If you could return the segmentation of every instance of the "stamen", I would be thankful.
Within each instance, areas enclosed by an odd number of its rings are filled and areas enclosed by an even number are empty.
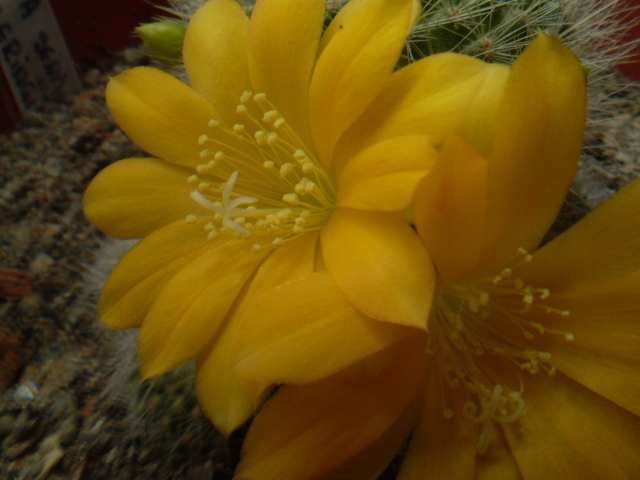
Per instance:
[[[476,447],[478,453],[482,454],[489,448],[495,427],[494,422],[509,423],[517,420],[524,414],[523,379],[521,375],[545,373],[552,377],[557,369],[552,363],[554,359],[550,352],[534,349],[529,341],[544,335],[562,335],[566,342],[573,339],[573,333],[550,328],[546,322],[533,320],[542,318],[539,314],[534,317],[524,314],[535,309],[549,314],[565,316],[571,312],[547,305],[546,301],[552,297],[550,289],[527,285],[524,280],[516,276],[517,268],[525,262],[534,261],[534,256],[519,248],[518,255],[511,267],[505,268],[497,275],[446,288],[436,303],[429,324],[430,334],[429,349],[438,361],[443,382],[451,388],[463,388],[469,399],[463,407],[462,413],[471,422],[480,425]],[[519,390],[510,390],[504,385],[519,385]],[[492,357],[484,361],[483,356]]]
[[[187,180],[194,190],[189,194],[194,201],[212,213],[210,222],[205,229],[207,236],[211,238],[221,233],[233,233],[244,238],[267,234],[270,239],[252,244],[260,248],[277,246],[305,231],[317,230],[323,226],[334,205],[335,196],[333,182],[278,110],[269,101],[266,94],[244,91],[235,112],[243,116],[243,121],[229,126],[215,119],[209,121],[208,126],[216,131],[210,135],[202,134],[197,140],[203,147],[198,153],[203,162],[195,167],[197,174],[189,176]],[[228,181],[223,181],[230,174]]]

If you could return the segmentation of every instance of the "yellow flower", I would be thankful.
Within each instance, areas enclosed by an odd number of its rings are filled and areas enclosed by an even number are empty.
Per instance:
[[[489,66],[465,56],[440,55],[394,72],[407,35],[417,16],[420,4],[414,0],[353,0],[340,12],[323,34],[324,0],[259,0],[250,20],[235,0],[210,0],[195,14],[185,34],[183,56],[190,86],[159,70],[140,66],[114,77],[107,87],[108,106],[124,132],[155,158],[124,159],[103,170],[90,184],[84,199],[86,217],[105,233],[122,238],[144,238],[115,268],[104,288],[99,305],[100,319],[116,329],[141,327],[138,345],[144,378],[159,375],[198,355],[198,389],[203,405],[217,426],[228,433],[250,417],[270,385],[243,385],[232,370],[237,321],[249,301],[274,287],[318,270],[328,271],[339,290],[360,313],[383,321],[367,328],[370,337],[398,341],[410,331],[399,326],[425,329],[436,276],[419,238],[399,213],[409,207],[415,187],[433,163],[446,136],[464,120],[467,111],[482,110],[484,98],[497,92],[490,79],[504,77],[506,67]],[[281,314],[278,308],[253,320],[263,328]],[[302,305],[298,315],[332,314],[332,304],[313,311]],[[323,298],[321,292],[307,291],[303,297]]]
[[[375,479],[412,433],[399,475],[399,480],[458,479],[640,478],[640,199],[640,181],[633,183],[586,218],[544,246],[537,248],[558,213],[578,162],[585,116],[585,80],[579,61],[558,41],[542,36],[528,48],[511,70],[501,97],[484,122],[461,129],[445,143],[440,160],[417,188],[415,203],[416,226],[438,270],[438,290],[428,322],[428,333],[411,327],[399,327],[414,333],[364,358],[362,344],[385,344],[380,338],[350,336],[337,322],[318,322],[303,347],[286,341],[288,336],[301,338],[310,327],[293,316],[270,326],[278,333],[271,335],[265,326],[254,334],[265,337],[261,349],[241,323],[238,336],[252,348],[241,348],[237,369],[246,377],[286,383],[265,405],[249,429],[237,478],[256,480],[319,479]],[[247,310],[253,316],[311,288],[326,295],[339,313],[349,309],[327,274],[318,272],[277,288]],[[342,313],[341,323],[346,323],[353,313]],[[323,331],[326,324],[337,331]]]

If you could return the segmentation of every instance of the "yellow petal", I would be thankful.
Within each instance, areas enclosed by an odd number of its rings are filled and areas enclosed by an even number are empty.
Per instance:
[[[86,192],[83,199],[85,215],[95,226],[105,233],[120,238],[140,238],[161,227],[175,221],[183,219],[189,214],[210,215],[211,213],[189,198],[194,186],[187,184],[187,179],[194,171],[161,160],[150,158],[133,158],[116,162],[103,170],[93,179]]]
[[[228,324],[214,344],[198,356],[196,383],[197,394],[202,408],[207,416],[219,431],[225,435],[229,435],[243,424],[252,416],[263,401],[269,390],[270,384],[262,382],[252,382],[240,378],[234,370],[237,328],[237,321],[231,319]]]
[[[410,339],[355,366],[358,371],[356,375],[341,374],[307,386],[285,386],[267,403],[252,425],[244,444],[242,459],[236,477],[255,480],[314,479],[346,479],[353,480],[377,478],[409,434],[415,420],[420,392],[420,380],[423,373],[423,342]],[[369,375],[362,374],[362,369],[372,371]]]
[[[561,335],[548,332],[538,338],[535,346],[537,350],[550,352],[552,356],[550,363],[560,371],[631,412],[640,415],[640,328],[637,294],[635,307],[620,313],[604,312],[598,315],[595,311],[591,313],[577,313],[571,312],[569,316],[538,315],[536,320],[544,325],[547,329],[558,330],[572,335],[572,340],[568,341]],[[614,298],[613,310],[617,307]]]
[[[324,47],[315,67],[309,93],[309,107],[313,137],[321,160],[328,166],[335,144],[342,133],[367,107],[383,87],[395,66],[413,21],[414,0],[352,0],[341,10],[333,21],[331,29],[334,33]]]
[[[312,274],[318,233],[310,233],[291,241],[274,251],[261,265],[241,302],[231,315],[223,332],[207,350],[198,357],[197,376],[196,385],[200,402],[205,412],[217,428],[227,435],[246,422],[262,402],[270,386],[270,382],[249,381],[245,378],[240,379],[235,370],[239,319],[243,316],[247,306],[252,300],[282,283]],[[281,310],[278,304],[276,311]]]
[[[151,378],[172,369],[197,355],[215,336],[229,309],[247,280],[264,258],[267,252],[252,253],[246,240],[224,240],[175,274],[158,295],[153,303],[144,320],[138,341],[142,378]]]
[[[535,252],[532,262],[524,265],[519,272],[528,283],[550,289],[552,295],[551,300],[557,297],[573,299],[571,308],[580,309],[580,303],[587,302],[589,312],[599,304],[599,310],[619,311],[623,305],[630,309],[634,301],[637,307],[640,290],[640,257],[637,253],[640,249],[640,181],[635,181],[624,188],[613,197],[572,227],[539,250]]]
[[[118,264],[109,277],[101,293],[98,309],[100,320],[112,328],[121,329],[139,327],[150,306],[160,291],[178,271],[213,247],[207,238],[203,226],[209,219],[202,219],[190,225],[185,221],[174,222],[152,233],[136,245]]]
[[[403,461],[398,480],[423,480],[427,478],[454,480],[471,480],[475,478],[476,440],[472,426],[461,413],[466,398],[460,390],[449,391],[434,361],[431,361],[426,377],[427,381],[424,405],[418,427],[412,436],[409,448]],[[443,394],[443,388],[448,393],[446,403]]]
[[[572,332],[577,340],[566,345],[558,345],[554,348],[548,349],[552,355],[552,363],[561,371],[575,380],[640,417],[640,353],[640,337],[609,335],[598,339],[606,348],[601,345],[591,350],[584,346],[587,335],[579,329]]]
[[[171,75],[151,67],[139,67],[126,71],[112,78],[107,87],[106,96],[109,109],[124,132],[139,146],[153,155],[177,164],[193,168],[201,162],[199,154],[203,148],[198,142],[199,136],[209,133],[208,122],[218,116],[212,106],[192,89]]]
[[[440,158],[431,171],[420,183],[416,190],[414,208],[415,225],[445,285],[451,285],[466,279],[477,270],[485,242],[488,210],[488,170],[489,160],[482,156],[461,137],[454,134],[445,145]]]
[[[309,383],[326,377],[354,363],[399,341],[412,333],[411,329],[376,321],[365,317],[356,312],[325,271],[283,284],[258,298],[248,305],[237,336],[237,371],[244,377],[270,383]]]
[[[416,185],[434,163],[437,154],[428,137],[419,135],[397,137],[377,143],[366,149],[350,160],[342,171],[338,183],[338,192],[337,205],[365,210],[398,211],[407,208],[411,202]]]
[[[266,93],[269,100],[305,142],[309,139],[308,99],[309,83],[314,66],[324,18],[324,0],[262,0],[255,5],[250,23],[249,48],[249,67],[254,93]]]
[[[503,65],[490,65],[467,56],[447,53],[427,57],[393,73],[381,92],[364,114],[349,129],[341,139],[336,148],[335,170],[339,173],[341,164],[367,145],[398,136],[417,134],[425,134],[430,136],[434,145],[439,147],[452,132],[459,132],[469,139],[478,149],[477,134],[470,129],[476,125],[482,125],[482,134],[491,138],[495,113],[510,68]]]
[[[533,376],[523,376],[526,413],[517,422],[503,426],[509,443],[524,478],[532,480],[554,478],[627,480],[640,477],[640,457],[638,453],[638,433],[640,429],[640,418],[626,411],[561,375],[549,377],[543,373]]]
[[[185,36],[183,51],[184,64],[192,87],[213,105],[215,109],[230,126],[236,123],[237,114],[236,109],[242,92],[251,90],[247,59],[249,19],[240,5],[236,0],[210,0],[197,11],[191,20]]]
[[[398,215],[384,212],[368,212],[338,207],[321,233],[321,242],[324,259],[328,270],[337,284],[357,310],[365,315],[380,320],[425,329],[435,284],[435,273],[427,253],[414,231]]]
[[[566,195],[575,171],[581,150],[586,107],[586,84],[582,67],[578,59],[560,41],[541,34],[524,52],[513,66],[496,119],[495,133],[491,157],[490,181],[491,201],[491,254],[485,259],[486,263],[500,269],[507,258],[512,257],[520,246],[530,251],[537,246],[555,219]]]

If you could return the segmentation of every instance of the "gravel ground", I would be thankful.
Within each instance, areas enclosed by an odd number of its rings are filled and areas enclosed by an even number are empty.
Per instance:
[[[128,50],[107,67],[87,71],[84,76],[86,90],[64,102],[48,104],[41,112],[26,115],[16,132],[0,135],[0,376],[0,479],[40,480],[83,479],[230,479],[238,454],[242,433],[225,440],[216,434],[203,417],[189,392],[172,392],[178,384],[168,379],[136,389],[131,386],[136,384],[132,334],[113,334],[95,322],[96,290],[91,285],[99,281],[99,275],[89,267],[99,249],[110,251],[123,247],[104,238],[83,218],[81,197],[92,176],[115,160],[142,154],[117,127],[105,107],[104,89],[110,75],[145,61],[139,49]],[[631,87],[619,98],[619,114],[596,128],[558,227],[566,227],[640,173],[640,87]],[[189,420],[187,426],[176,424],[174,412]],[[181,398],[180,402],[166,404],[167,398]],[[188,365],[178,376],[192,374]]]

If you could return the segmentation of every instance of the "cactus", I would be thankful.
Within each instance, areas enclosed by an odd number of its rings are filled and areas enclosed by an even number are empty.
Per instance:
[[[537,31],[553,29],[560,33],[567,26],[563,10],[558,2],[543,0],[509,0],[505,1],[485,0],[427,0],[423,2],[421,17],[408,43],[407,56],[411,59],[420,58],[434,53],[455,52],[477,57],[490,62],[511,63],[524,47],[535,35]]]
[[[611,67],[624,61],[635,46],[629,43],[623,44],[618,41],[629,26],[619,19],[621,14],[627,13],[627,19],[633,19],[640,10],[626,6],[621,0],[422,0],[422,7],[419,19],[408,40],[401,64],[406,64],[436,53],[451,52],[466,54],[490,62],[511,64],[540,31],[561,39],[581,60],[589,76],[589,116],[586,134],[588,139],[594,134],[594,126],[614,116],[618,110],[618,103],[610,92],[623,90],[627,86],[617,78]],[[347,0],[329,0],[327,4],[327,24]]]

